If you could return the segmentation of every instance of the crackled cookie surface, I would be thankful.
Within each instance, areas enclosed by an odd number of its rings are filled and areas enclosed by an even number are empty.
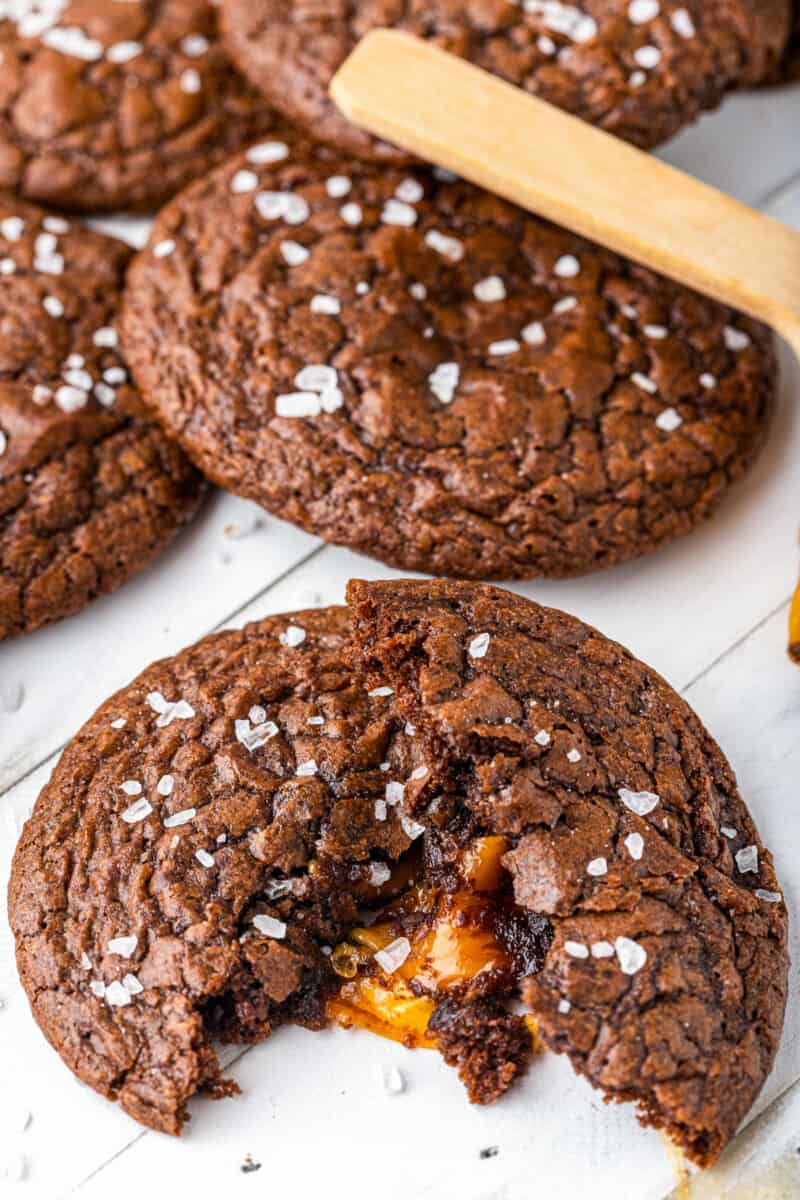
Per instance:
[[[357,666],[369,684],[393,687],[399,712],[417,727],[433,770],[405,793],[409,815],[431,831],[469,822],[483,835],[507,837],[514,845],[502,860],[512,875],[516,904],[549,919],[554,936],[541,969],[522,985],[547,1046],[569,1055],[575,1069],[612,1099],[637,1101],[643,1120],[663,1128],[696,1162],[708,1166],[735,1132],[768,1075],[779,1042],[787,988],[787,915],[768,852],[763,848],[726,759],[688,706],[662,679],[621,647],[575,619],[496,589],[457,582],[350,584]]]
[[[216,8],[205,0],[13,0],[0,5],[0,185],[34,200],[78,210],[151,208],[208,168],[276,124],[276,118],[260,96],[238,75],[218,41]]]
[[[150,245],[131,267],[123,324],[125,351],[139,385],[164,424],[210,479],[323,537],[409,569],[476,578],[579,575],[644,553],[692,529],[709,516],[760,446],[774,389],[775,371],[770,337],[762,327],[465,183],[450,181],[428,171],[364,164],[297,140],[263,142],[175,199],[158,217]]]
[[[388,160],[400,156],[397,150],[374,139],[345,120],[326,95],[330,79],[360,37],[375,27],[395,27],[428,39],[560,107],[646,148],[663,142],[705,110],[715,107],[730,89],[761,81],[775,66],[785,46],[789,27],[789,0],[583,0],[578,5],[544,0],[484,0],[480,3],[427,0],[324,0],[309,6],[285,0],[224,0],[221,11],[223,32],[232,57],[274,105],[316,137],[357,155]]]
[[[131,251],[124,245],[0,193],[0,639],[35,628],[79,610],[99,594],[111,591],[148,564],[195,512],[204,492],[203,482],[176,445],[147,417],[116,344],[120,293]]]

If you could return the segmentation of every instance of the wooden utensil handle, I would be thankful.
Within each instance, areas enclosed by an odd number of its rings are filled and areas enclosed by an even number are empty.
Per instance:
[[[682,172],[429,43],[399,31],[377,30],[366,35],[340,69],[329,87],[334,101],[351,121],[516,203],[770,324],[787,338],[800,356],[800,235]]]

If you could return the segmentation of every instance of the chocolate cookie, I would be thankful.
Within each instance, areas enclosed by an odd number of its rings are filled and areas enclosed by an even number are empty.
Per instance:
[[[207,0],[125,0],[50,0],[47,4],[26,0],[0,6],[0,185],[32,199],[82,211],[105,209],[149,209],[257,136],[280,124],[261,98],[234,70],[219,42],[215,7]]]
[[[478,584],[351,584],[354,647],[349,616],[341,608],[287,615],[208,638],[174,658],[154,665],[102,707],[67,748],[22,834],[12,869],[8,904],[21,978],[42,1031],[77,1075],[148,1126],[177,1134],[195,1090],[229,1095],[236,1087],[222,1079],[210,1040],[261,1041],[283,1021],[318,1028],[330,1017],[440,1052],[459,1072],[475,1102],[494,1100],[526,1068],[532,1049],[530,1028],[506,1004],[522,989],[545,1041],[613,1099],[637,1101],[645,1121],[659,1125],[702,1166],[715,1159],[758,1093],[779,1042],[787,984],[786,911],[771,867],[725,759],[683,701],[633,656],[574,619]]]
[[[199,1089],[223,1096],[236,1088],[222,1079],[210,1039],[261,1041],[282,1021],[318,1028],[326,1021],[326,998],[353,975],[334,941],[361,921],[362,905],[393,895],[392,866],[423,831],[408,823],[399,804],[403,780],[413,776],[418,764],[413,732],[395,723],[385,688],[368,693],[342,661],[350,623],[344,608],[287,615],[207,638],[176,657],[156,664],[102,706],[68,747],[27,823],[14,860],[8,900],[20,974],[38,1024],[69,1067],[88,1085],[119,1102],[135,1119],[164,1132],[179,1133],[188,1097]],[[486,1100],[501,1092],[531,1055],[531,1040],[520,1018],[501,1013],[489,994],[509,985],[508,966],[458,993],[471,1016],[467,1028],[442,1031],[444,1053],[471,1079],[477,1069],[475,1040],[491,1032],[494,1077],[483,1080]],[[381,943],[389,972],[399,966],[389,935]],[[405,916],[410,938],[421,921]]]
[[[203,482],[179,450],[146,415],[117,348],[116,324],[121,290],[131,251],[122,243],[0,194],[0,501],[0,639],[35,628],[79,610],[99,594],[111,591],[145,567],[196,511],[204,490]]]
[[[552,103],[644,148],[667,140],[706,109],[714,108],[731,89],[761,81],[773,70],[785,46],[789,27],[789,0],[585,0],[579,5],[542,0],[528,0],[518,4],[496,0],[471,5],[442,0],[381,0],[349,4],[334,0],[303,6],[286,0],[224,0],[221,11],[223,33],[232,57],[270,102],[313,135],[357,156],[390,160],[404,156],[347,122],[326,94],[330,79],[360,37],[375,27],[395,27],[428,39]]]
[[[774,388],[775,368],[770,334],[753,322],[468,184],[443,180],[439,174],[345,161],[325,148],[271,140],[189,188],[158,216],[150,246],[132,264],[123,321],[125,351],[139,385],[163,423],[210,479],[319,535],[405,568],[464,577],[566,576],[587,572],[652,550],[704,521],[759,449]]]
[[[644,1121],[662,1128],[701,1166],[712,1162],[735,1132],[769,1072],[780,1038],[787,987],[787,915],[771,864],[741,797],[728,762],[693,712],[659,676],[618,645],[571,617],[499,590],[457,582],[350,584],[357,666],[369,686],[393,687],[399,713],[414,723],[432,771],[405,793],[406,810],[430,831],[474,824],[483,832],[508,838],[511,847],[502,860],[512,875],[516,904],[549,919],[554,935],[542,967],[522,986],[548,1048],[569,1055],[575,1069],[611,1099],[636,1101]]]

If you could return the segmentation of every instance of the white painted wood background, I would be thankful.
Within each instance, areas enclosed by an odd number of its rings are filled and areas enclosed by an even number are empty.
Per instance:
[[[547,1055],[535,1064],[525,1085],[488,1111],[468,1108],[454,1075],[432,1054],[404,1050],[364,1034],[334,1030],[318,1035],[287,1029],[256,1050],[229,1056],[244,1095],[234,1102],[193,1102],[189,1133],[181,1142],[144,1131],[117,1109],[77,1083],[38,1034],[17,982],[4,912],[0,918],[0,1193],[46,1200],[75,1195],[84,1200],[122,1200],[181,1189],[195,1196],[308,1196],[318,1187],[332,1197],[450,1200],[522,1200],[557,1189],[571,1200],[616,1193],[632,1200],[662,1200],[675,1182],[659,1136],[641,1131],[627,1108],[607,1109],[561,1060]],[[800,896],[800,672],[784,659],[786,612],[798,569],[797,532],[800,518],[800,369],[784,351],[782,395],[768,445],[757,466],[708,527],[652,558],[583,580],[519,585],[517,591],[573,612],[624,643],[665,675],[692,703],[726,750],[776,863],[792,912]],[[65,743],[100,702],[154,659],[174,652],[215,628],[294,608],[341,602],[348,577],[389,575],[381,565],[322,543],[243,502],[219,493],[175,546],[141,578],[67,622],[0,646],[0,886],[3,892],[17,831]],[[764,206],[800,168],[800,87],[739,97],[675,141],[663,154],[668,160],[757,206]],[[800,1195],[800,1024],[795,986],[779,1061],[755,1111],[764,1113],[742,1133],[717,1170],[692,1185],[697,1197],[753,1196],[757,1178],[761,1196],[779,1200]],[[409,1083],[404,1095],[389,1097],[381,1085],[381,1070],[398,1064]],[[784,201],[779,215],[800,225],[800,189],[795,202]],[[263,1166],[246,1175],[239,1169],[246,1153]],[[144,234],[142,225],[121,224],[129,237]],[[481,1160],[479,1150],[497,1145],[497,1156]],[[794,962],[800,962],[800,944],[794,931]]]

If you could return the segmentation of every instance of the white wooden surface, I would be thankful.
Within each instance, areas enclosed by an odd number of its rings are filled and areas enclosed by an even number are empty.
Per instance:
[[[0,1193],[49,1200],[67,1195],[120,1200],[180,1188],[195,1195],[310,1195],[315,1184],[334,1197],[429,1197],[433,1200],[528,1200],[534,1185],[578,1198],[612,1189],[634,1200],[661,1200],[674,1182],[659,1136],[641,1131],[627,1108],[609,1109],[558,1060],[549,1055],[536,1064],[523,1088],[488,1111],[468,1108],[455,1077],[432,1054],[408,1052],[360,1033],[283,1031],[264,1046],[240,1055],[231,1070],[245,1092],[237,1101],[193,1103],[190,1133],[180,1142],[143,1131],[122,1113],[75,1082],[34,1027],[16,980],[4,915],[0,920]],[[769,443],[756,469],[707,528],[653,558],[584,580],[519,585],[519,592],[570,610],[628,645],[685,693],[728,753],[776,863],[793,912],[800,895],[800,673],[784,659],[786,613],[797,570],[797,530],[800,518],[800,368],[785,354],[782,392]],[[59,626],[0,646],[0,885],[3,889],[17,831],[65,742],[103,699],[154,658],[169,654],[210,630],[273,612],[340,601],[348,577],[388,575],[382,566],[320,542],[232,497],[217,495],[170,553],[123,591]],[[668,147],[664,157],[757,206],[800,169],[800,88],[737,98]],[[800,996],[795,989],[780,1058],[756,1111],[764,1114],[741,1135],[715,1173],[693,1185],[696,1196],[733,1197],[736,1181],[759,1178],[764,1197],[800,1196],[796,1149],[800,1117]],[[386,1096],[379,1075],[386,1064],[399,1064],[409,1083],[403,1096]],[[250,1175],[238,1169],[247,1152],[264,1166]],[[780,213],[800,223],[800,197]],[[20,1170],[24,1161],[23,1180],[2,1179],[4,1166]],[[479,1159],[481,1147],[498,1146],[496,1157]],[[300,1160],[303,1184],[292,1176]]]

